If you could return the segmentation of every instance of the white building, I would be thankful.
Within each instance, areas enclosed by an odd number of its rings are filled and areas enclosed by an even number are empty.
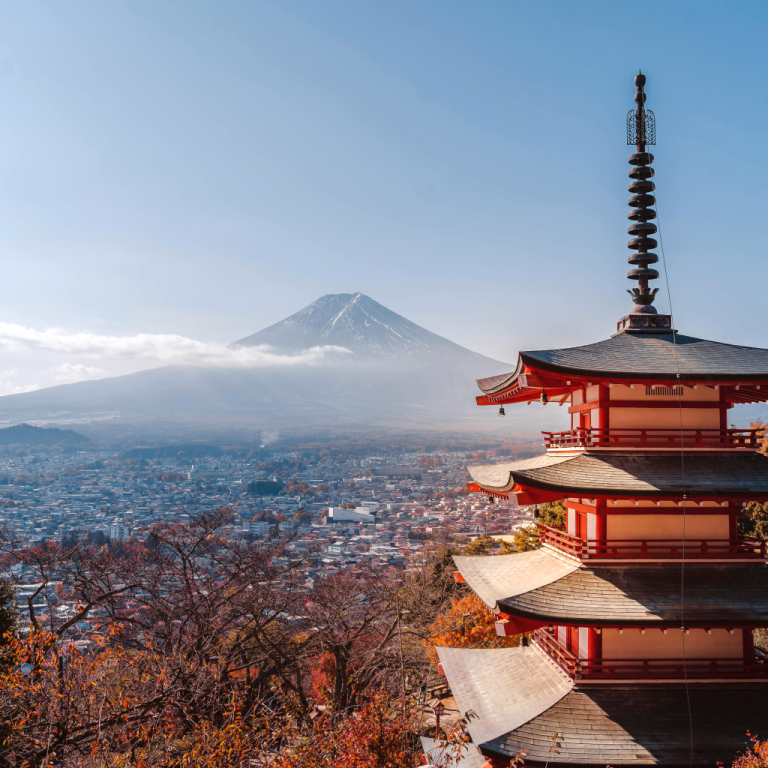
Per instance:
[[[346,509],[339,507],[329,507],[327,519],[328,523],[345,523],[352,522],[375,523],[375,517],[374,510],[369,511],[366,507],[358,507],[354,510]]]

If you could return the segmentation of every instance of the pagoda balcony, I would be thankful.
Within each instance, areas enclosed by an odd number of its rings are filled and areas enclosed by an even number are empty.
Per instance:
[[[607,560],[678,560],[687,559],[714,560],[764,560],[768,558],[768,541],[751,537],[738,537],[735,542],[725,539],[645,540],[607,540],[581,539],[560,529],[537,525],[542,545],[579,561],[606,559]]]
[[[580,659],[557,641],[551,628],[540,628],[533,633],[533,642],[573,680],[598,682],[644,680],[697,680],[768,679],[768,658],[756,649],[756,656],[749,660],[735,659]]]
[[[730,450],[735,449],[755,451],[759,449],[763,438],[762,429],[682,429],[579,428],[570,430],[557,432],[542,432],[547,450],[602,449],[621,449],[626,448],[651,450],[690,449]]]

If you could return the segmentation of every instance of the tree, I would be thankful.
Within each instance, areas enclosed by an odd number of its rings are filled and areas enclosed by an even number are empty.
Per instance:
[[[762,539],[768,539],[768,508],[765,506],[753,501],[745,504],[741,511],[738,522],[739,533],[743,535],[756,537]]]
[[[305,564],[279,542],[273,545],[241,543],[222,535],[223,511],[194,515],[188,525],[155,525],[146,541],[125,542],[121,547],[95,547],[86,539],[65,550],[55,542],[26,548],[7,540],[0,564],[15,573],[21,566],[26,579],[38,585],[27,601],[29,634],[14,636],[0,651],[0,708],[8,730],[0,736],[0,765],[91,767],[95,764],[171,767],[284,765],[314,740],[330,755],[338,755],[350,764],[395,768],[415,762],[406,692],[427,679],[430,667],[424,644],[436,614],[446,609],[457,590],[448,548],[419,552],[408,570],[355,571],[308,580]],[[327,722],[321,727],[314,724],[312,695],[325,696]],[[63,602],[71,609],[67,612],[56,610]],[[322,664],[321,680],[312,671]]]
[[[768,768],[768,740],[764,741],[760,741],[754,736],[748,733],[750,738],[751,744],[746,752],[737,756],[732,763],[732,768]],[[718,765],[722,768],[722,762]]]
[[[426,645],[428,654],[433,663],[437,663],[438,659],[435,647],[474,648],[494,648],[515,647],[520,644],[520,635],[501,637],[496,634],[495,617],[473,592],[462,597],[453,599],[449,609],[440,612],[430,627],[431,633]]]
[[[566,511],[563,501],[559,500],[554,502],[548,502],[536,508],[538,524],[550,527],[563,527],[566,523]],[[530,551],[541,547],[541,538],[536,524],[517,529],[514,534],[514,545],[517,552]]]
[[[14,630],[18,616],[15,604],[15,598],[16,594],[13,586],[8,580],[0,578],[0,647],[8,641],[10,633]]]
[[[278,481],[252,481],[247,484],[247,492],[251,494],[269,496],[274,496],[279,494],[283,487],[282,483]]]
[[[497,544],[496,540],[484,534],[467,544],[464,548],[463,554],[471,556],[488,554],[491,550],[495,550],[497,548]]]
[[[513,535],[513,544],[515,552],[523,552],[535,550],[541,547],[541,539],[538,530],[535,525],[529,525],[517,529]]]
[[[539,513],[539,524],[551,527],[561,527],[566,525],[566,511],[564,503],[562,500],[552,502],[548,502],[538,507]]]

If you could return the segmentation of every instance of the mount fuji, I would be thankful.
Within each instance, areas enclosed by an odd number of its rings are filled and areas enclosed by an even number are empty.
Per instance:
[[[324,296],[293,315],[275,324],[237,342],[232,346],[252,346],[267,345],[282,353],[298,353],[314,346],[331,345],[343,347],[351,351],[359,358],[394,358],[425,354],[442,358],[466,361],[473,360],[493,365],[506,365],[473,352],[417,325],[361,293],[351,294],[331,294]]]
[[[326,295],[286,319],[231,344],[231,348],[266,347],[276,353],[291,355],[319,346],[342,347],[349,352],[330,355],[315,364],[244,368],[210,368],[172,365],[106,379],[57,386],[28,393],[0,396],[0,419],[7,423],[30,422],[48,425],[77,424],[80,431],[108,436],[213,435],[333,427],[482,428],[498,424],[487,408],[478,408],[473,400],[477,392],[474,379],[510,371],[513,366],[473,352],[419,326],[360,293]]]

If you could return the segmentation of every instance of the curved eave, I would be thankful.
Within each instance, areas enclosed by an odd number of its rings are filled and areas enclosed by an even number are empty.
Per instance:
[[[587,566],[568,561],[545,549],[530,552],[501,556],[453,557],[464,581],[492,611],[540,624],[560,624],[607,627],[740,627],[759,627],[768,625],[768,566],[762,563],[746,564],[690,563],[686,569],[686,613],[681,614],[680,589],[680,565],[675,563]]]
[[[755,453],[727,453],[686,455],[684,476],[679,456],[674,454],[600,454],[587,452],[574,455],[554,456],[549,454],[532,459],[504,464],[467,467],[473,482],[480,491],[497,495],[518,494],[522,496],[557,498],[576,497],[625,499],[642,498],[678,498],[685,494],[688,498],[705,499],[768,500],[768,457]]]
[[[642,370],[640,359],[625,360],[624,370],[613,368],[610,362],[621,358],[622,351],[610,349],[604,352],[606,365],[599,367],[559,364],[545,358],[557,353],[577,352],[594,347],[610,344],[612,340],[571,350],[553,350],[519,353],[516,369],[510,373],[477,380],[478,385],[483,394],[477,397],[478,405],[490,405],[532,401],[539,398],[544,390],[550,400],[566,396],[576,389],[593,384],[634,383],[649,386],[679,383],[690,386],[727,387],[727,400],[736,403],[765,402],[768,398],[768,371],[752,370],[754,366],[749,359],[739,361],[734,352],[744,351],[748,358],[750,353],[765,353],[768,368],[768,351],[749,348],[742,348],[694,339],[694,341],[711,347],[701,355],[703,370],[698,370],[686,358],[683,371],[678,372],[676,358],[667,351],[659,357],[659,350],[648,349],[649,354],[657,354],[657,370]],[[720,366],[722,371],[706,370],[708,362],[710,368]],[[725,358],[721,361],[718,357],[726,349]],[[633,365],[632,370],[627,370],[627,365]],[[744,370],[738,371],[740,362]]]
[[[674,766],[730,764],[736,754],[747,748],[747,733],[764,733],[768,731],[768,686],[694,686],[688,691],[682,686],[646,686],[630,684],[616,688],[573,689],[543,712],[504,735],[481,744],[481,750],[486,756],[506,761],[523,752],[526,764],[535,765],[605,766],[630,765]],[[553,755],[553,734],[559,734],[557,753]],[[512,695],[520,689],[514,681]]]
[[[640,382],[644,381],[655,382],[678,382],[678,373],[674,371],[623,371],[607,369],[596,369],[558,365],[532,356],[528,353],[520,352],[520,366],[551,374],[558,379],[576,379],[580,381],[588,380],[594,383],[606,383],[622,381]],[[768,371],[755,373],[695,372],[683,372],[679,374],[679,380],[693,383],[728,384],[743,381],[758,384],[768,384]]]

